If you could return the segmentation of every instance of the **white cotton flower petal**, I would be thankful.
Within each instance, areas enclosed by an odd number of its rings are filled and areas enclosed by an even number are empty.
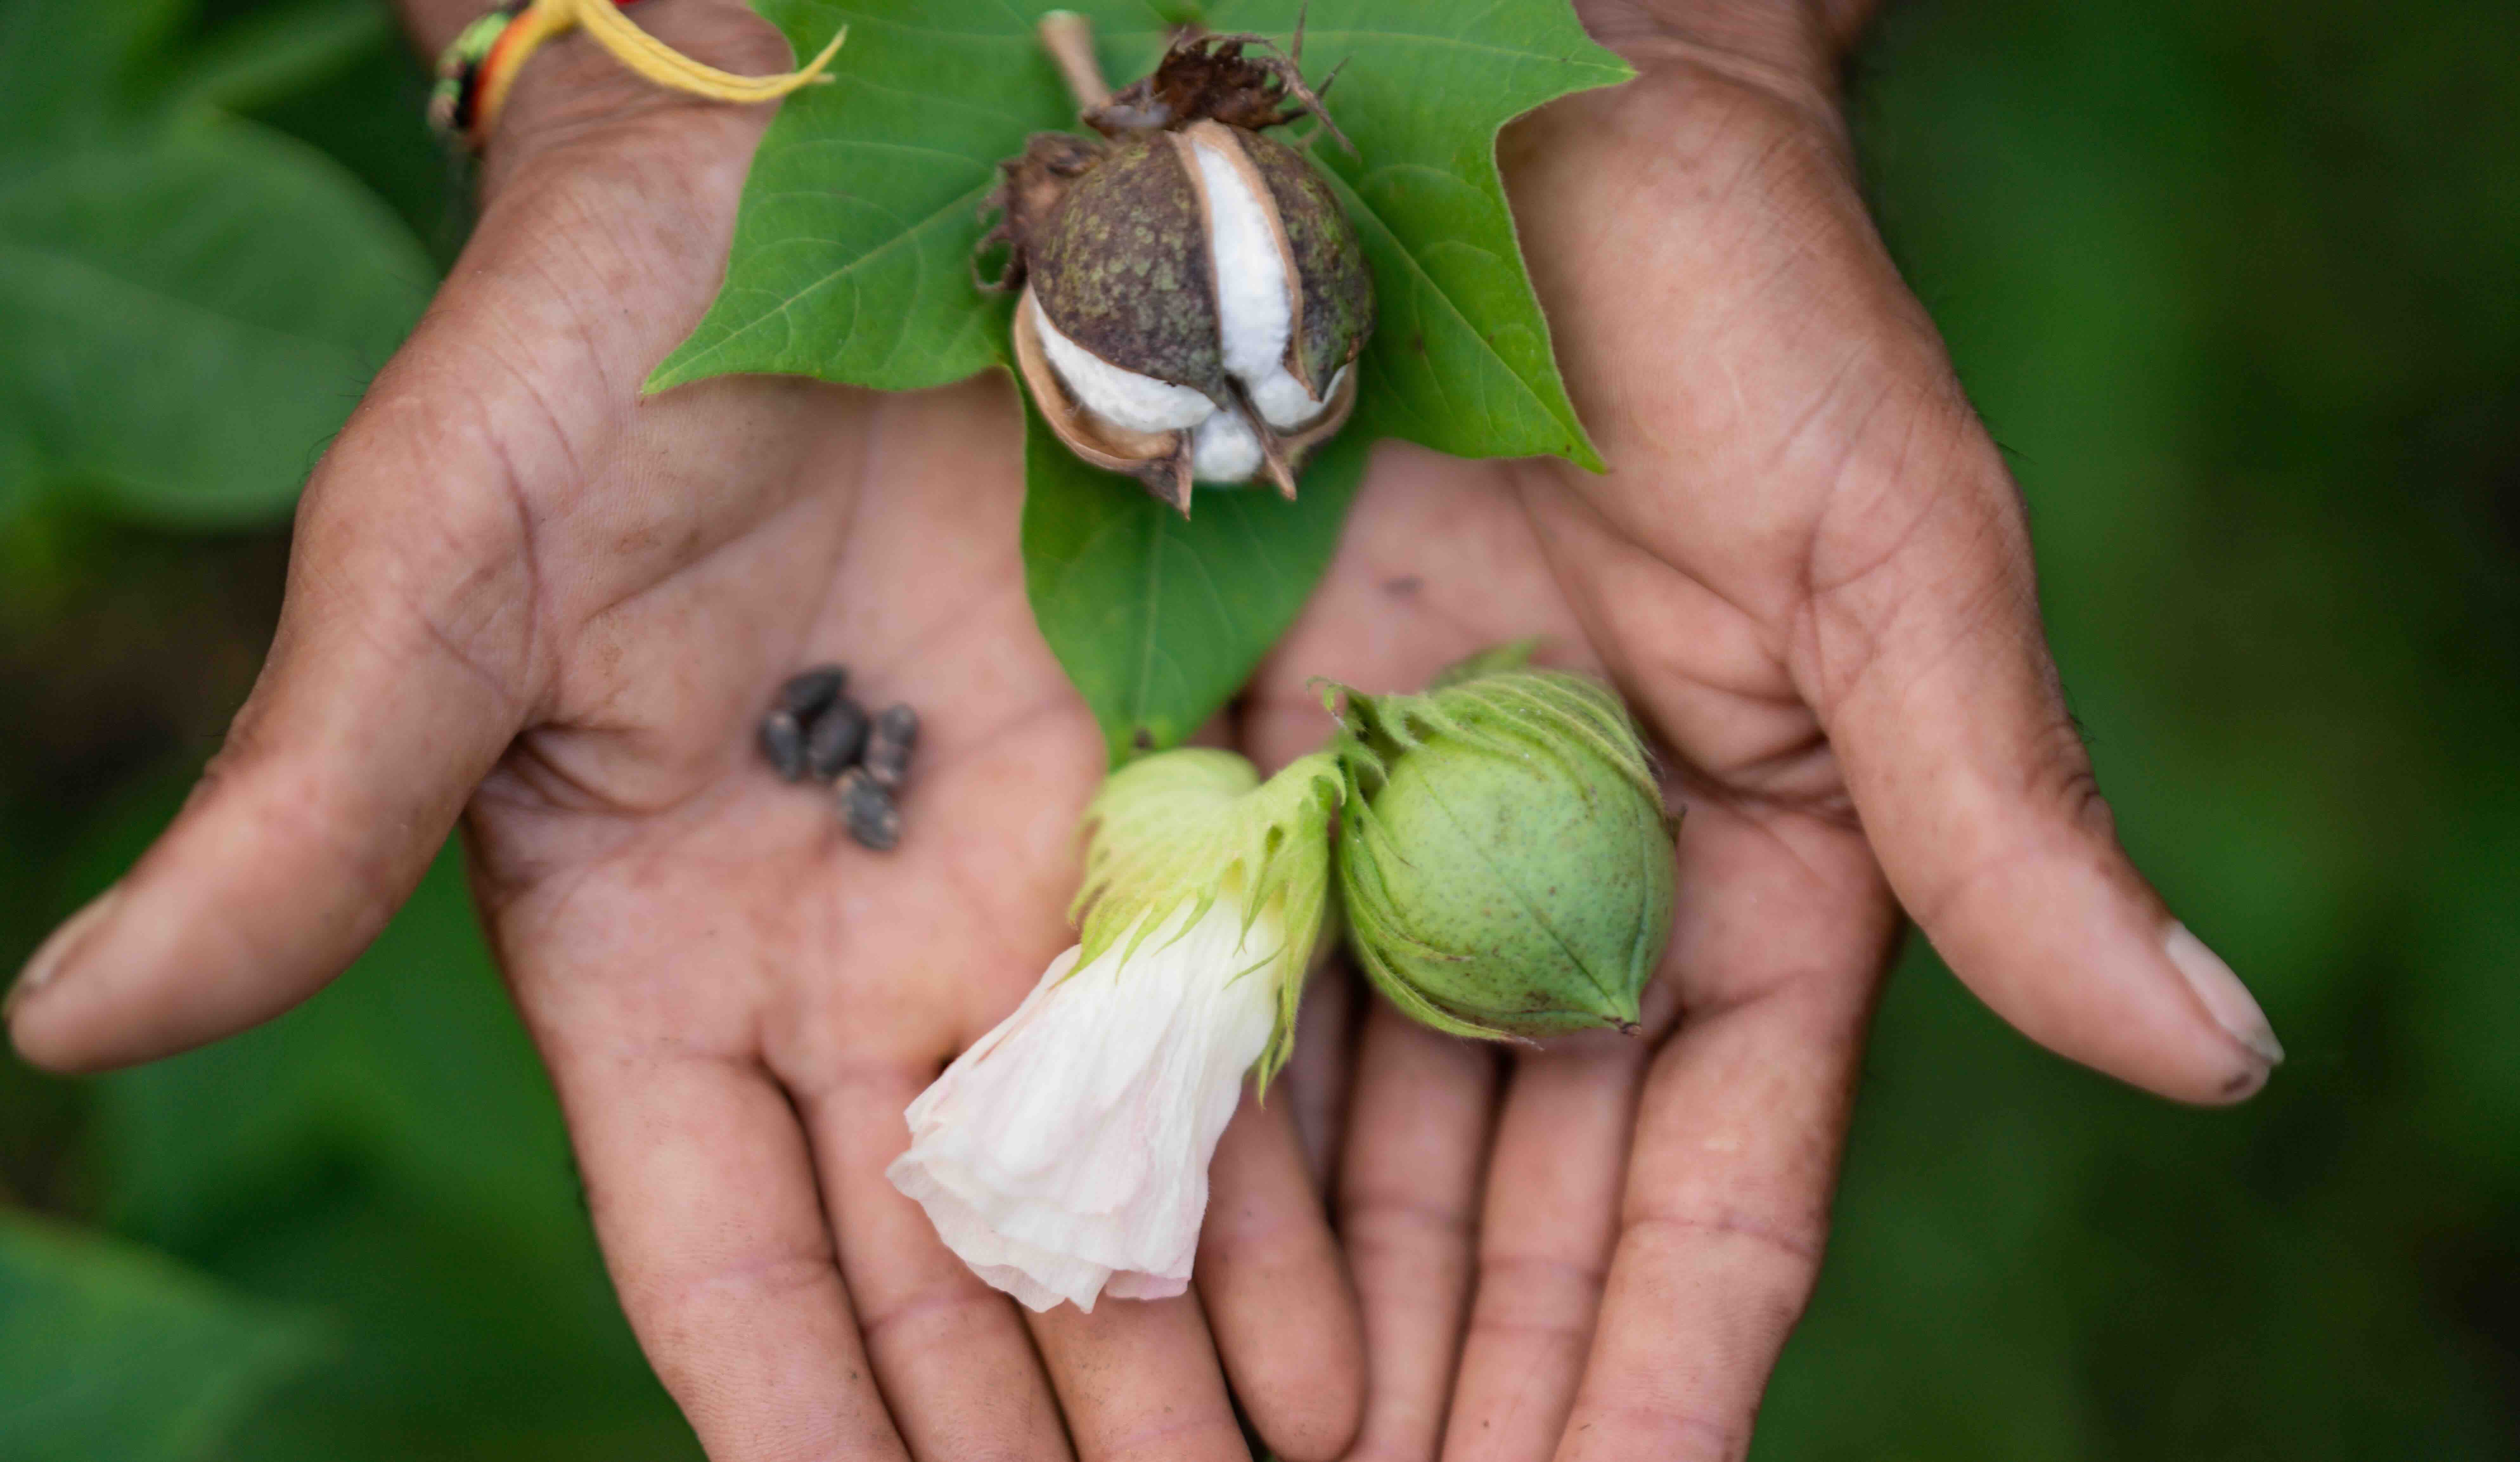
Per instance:
[[[1264,915],[1245,932],[1239,903],[1220,896],[1194,923],[1184,907],[1135,947],[1124,937],[1102,956],[1080,966],[1075,948],[1059,957],[1016,1012],[957,1061],[907,1111],[913,1145],[886,1172],[896,1188],[922,1204],[945,1243],[986,1281],[1039,1311],[1064,1300],[1090,1311],[1101,1294],[1148,1299],[1185,1292],[1205,1208],[1208,1161],[1277,1023],[1277,985],[1268,971],[1286,935],[1277,918]]]
[[[1057,331],[1034,295],[1026,295],[1026,305],[1052,367],[1077,402],[1109,424],[1132,431],[1151,433],[1192,428],[1217,411],[1215,403],[1201,391],[1124,369],[1098,356]]]
[[[1192,434],[1192,474],[1196,480],[1219,482],[1245,482],[1260,469],[1263,459],[1262,447],[1250,424],[1237,411],[1220,411],[1199,424]]]
[[[1272,221],[1271,210],[1247,181],[1243,171],[1209,139],[1194,131],[1188,133],[1209,206],[1211,265],[1218,284],[1218,307],[1224,366],[1247,388],[1255,390],[1282,370],[1292,327],[1292,298],[1284,261]]]

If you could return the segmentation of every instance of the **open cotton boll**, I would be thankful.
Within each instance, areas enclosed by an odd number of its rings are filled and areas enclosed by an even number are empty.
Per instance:
[[[1133,431],[1152,433],[1193,428],[1217,412],[1217,404],[1201,391],[1133,372],[1101,359],[1058,331],[1034,296],[1025,300],[1049,362],[1079,404],[1114,426]]]
[[[1240,900],[1219,897],[1195,918],[1187,904],[1142,939],[1133,932],[1096,959],[1079,964],[1080,947],[1060,954],[1017,1011],[955,1062],[906,1112],[914,1143],[886,1171],[896,1188],[921,1203],[946,1244],[985,1281],[1038,1311],[1067,1301],[1090,1312],[1101,1295],[1163,1299],[1186,1291],[1208,1195],[1207,1165],[1238,1100],[1243,1077],[1268,1044],[1279,1017],[1280,990],[1268,968],[1283,950],[1287,931],[1266,908],[1246,928]]]
[[[1098,137],[1057,131],[1031,134],[1021,155],[1004,160],[982,210],[996,219],[975,248],[975,278],[988,288],[1025,291],[1038,305],[1015,314],[1012,354],[1042,427],[1088,466],[1135,477],[1152,495],[1189,517],[1196,484],[1263,480],[1293,501],[1307,463],[1356,409],[1362,374],[1346,374],[1373,331],[1373,277],[1334,175],[1310,151],[1311,136],[1292,145],[1270,134],[1309,114],[1343,148],[1350,144],[1302,80],[1295,59],[1246,34],[1177,35],[1154,73],[1084,108],[1081,118]],[[1082,21],[1062,13],[1050,20],[1080,78],[1093,69]],[[983,277],[1003,248],[1003,266]]]

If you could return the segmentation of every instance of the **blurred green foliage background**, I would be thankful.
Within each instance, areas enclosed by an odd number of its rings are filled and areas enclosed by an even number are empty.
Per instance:
[[[2031,503],[2053,639],[2127,841],[2186,919],[2252,981],[2292,1053],[2268,1092],[2237,1113],[2179,1111],[2062,1065],[1999,1027],[1917,947],[1884,1003],[1825,1277],[1773,1391],[1759,1459],[2459,1459],[2520,1457],[2520,26],[2506,1],[1896,0],[1856,74],[1858,131],[1884,232],[1944,330]],[[273,621],[294,487],[462,242],[464,186],[418,122],[425,77],[372,0],[0,0],[0,959],[12,964],[160,827],[248,684]],[[556,1110],[478,942],[451,853],[378,946],[331,991],[264,1030],[178,1061],[87,1082],[58,1082],[0,1058],[0,1459],[689,1458],[691,1439],[638,1357],[593,1254]]]

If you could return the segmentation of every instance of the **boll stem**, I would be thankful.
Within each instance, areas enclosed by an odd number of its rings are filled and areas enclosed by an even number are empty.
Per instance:
[[[1046,13],[1037,24],[1041,41],[1058,68],[1080,112],[1089,112],[1107,106],[1113,96],[1097,60],[1090,19],[1071,11],[1056,10]]]

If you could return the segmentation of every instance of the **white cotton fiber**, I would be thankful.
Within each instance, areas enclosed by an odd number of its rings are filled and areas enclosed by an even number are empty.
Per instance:
[[[1027,296],[1027,304],[1049,362],[1079,404],[1111,425],[1138,432],[1163,432],[1195,427],[1217,412],[1216,404],[1196,388],[1170,384],[1115,366],[1067,339],[1054,327],[1035,296]]]
[[[1234,161],[1194,131],[1189,134],[1209,203],[1211,262],[1217,281],[1222,351],[1225,368],[1243,386],[1263,418],[1281,429],[1298,426],[1319,414],[1321,406],[1282,364],[1292,327],[1292,297],[1284,260],[1271,225],[1269,211]]]
[[[1197,480],[1219,482],[1246,481],[1260,469],[1263,459],[1260,443],[1250,425],[1236,411],[1219,411],[1199,424],[1192,436],[1192,471]]]

